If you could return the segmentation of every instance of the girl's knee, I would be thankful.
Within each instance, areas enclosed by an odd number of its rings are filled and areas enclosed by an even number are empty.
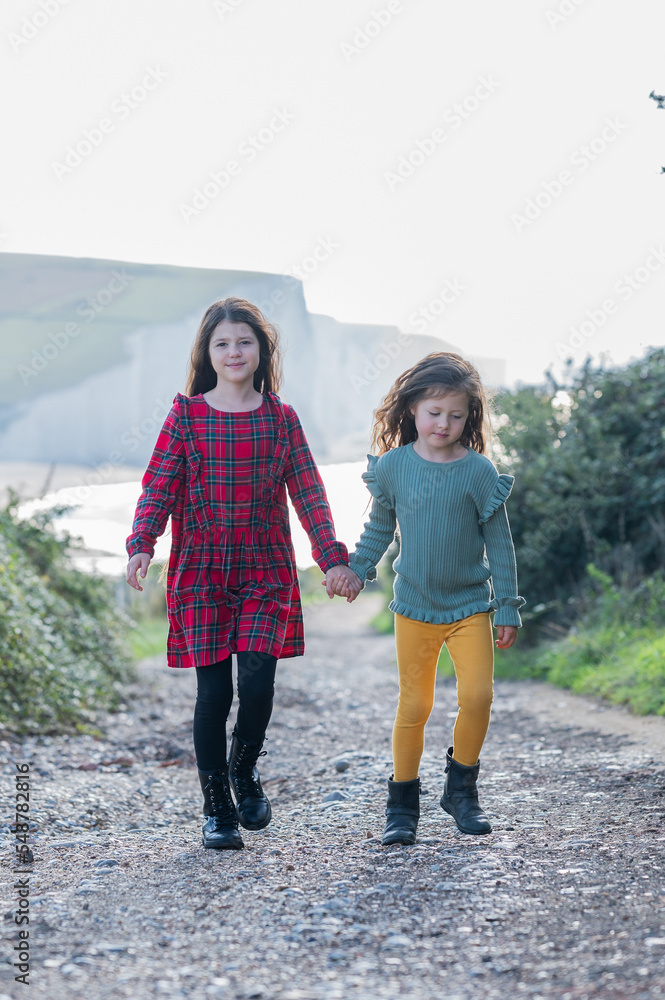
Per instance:
[[[465,693],[458,696],[458,705],[460,709],[471,714],[487,714],[491,711],[491,707],[493,702],[493,690],[485,691],[476,691],[469,693]]]
[[[243,712],[249,715],[257,715],[264,712],[272,707],[274,699],[274,688],[267,689],[263,692],[240,696],[238,700],[238,706],[242,708]]]
[[[407,699],[400,698],[397,711],[397,724],[405,726],[410,726],[425,725],[431,713],[433,706],[433,702],[428,699]]]

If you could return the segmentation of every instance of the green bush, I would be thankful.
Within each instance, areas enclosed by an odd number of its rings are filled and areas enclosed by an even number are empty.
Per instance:
[[[389,605],[393,599],[394,594],[393,587],[395,576],[393,565],[399,553],[399,536],[397,535],[391,544],[377,568],[377,580],[366,584],[366,590],[370,593],[376,594],[377,592],[382,596],[383,604],[381,609],[370,622],[373,628],[380,634],[389,634],[394,633],[394,613],[389,610]]]
[[[665,603],[665,574],[661,571],[641,581],[633,588],[620,588],[604,573],[590,564],[585,591],[580,596],[578,620],[567,636],[555,641],[545,642],[534,648],[516,648],[496,654],[497,676],[534,678],[572,689],[576,693],[601,697],[614,703],[627,705],[638,714],[665,714],[665,635],[662,629],[662,608]]]
[[[543,386],[523,386],[502,396],[498,406],[498,458],[502,470],[516,476],[515,486],[507,507],[516,549],[519,586],[528,603],[523,612],[526,644],[541,638],[550,622],[567,629],[577,617],[577,601],[586,588],[586,567],[591,562],[627,592],[641,580],[662,569],[665,564],[665,349],[650,349],[643,358],[620,367],[605,369],[589,362],[557,384],[551,376]]]
[[[26,520],[16,517],[16,497],[12,497],[8,506],[0,512],[0,725],[14,732],[94,731],[95,713],[101,709],[113,710],[122,702],[123,686],[135,676],[124,642],[130,620],[116,608],[112,585],[105,580],[79,572],[71,565],[72,538],[57,539],[51,523],[58,511],[42,512]]]
[[[306,568],[299,568],[297,572],[301,596],[301,602],[303,606],[308,605],[318,605],[322,600],[327,599],[326,589],[321,584],[326,578],[318,566],[310,566]]]
[[[160,655],[165,655],[168,630],[168,618],[164,615],[160,616],[139,617],[134,624],[135,626],[129,634],[129,642],[132,655],[135,660]]]

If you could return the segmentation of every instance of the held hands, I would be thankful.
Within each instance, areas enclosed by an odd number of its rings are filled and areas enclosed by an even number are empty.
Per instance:
[[[149,554],[145,553],[137,553],[129,559],[127,570],[126,582],[136,590],[142,591],[143,589],[138,581],[138,575],[145,579],[151,558]]]
[[[335,595],[345,597],[350,604],[358,595],[362,588],[362,583],[359,577],[346,565],[340,564],[327,571],[325,581],[322,581],[322,585],[325,586],[329,598],[332,599]]]
[[[497,648],[502,649],[510,648],[515,642],[517,638],[518,631],[517,627],[511,626],[496,626],[497,636],[495,643]]]

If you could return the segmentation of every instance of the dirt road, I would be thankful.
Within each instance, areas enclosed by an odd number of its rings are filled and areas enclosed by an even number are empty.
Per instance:
[[[498,682],[491,728],[481,762],[480,798],[495,825],[492,835],[477,838],[461,835],[439,806],[445,749],[449,744],[455,709],[453,682],[440,682],[422,764],[422,815],[417,846],[382,848],[386,778],[390,773],[390,736],[397,691],[392,638],[376,636],[368,627],[375,599],[363,597],[350,607],[339,599],[306,611],[307,656],[280,663],[276,707],[261,773],[273,804],[273,822],[264,832],[244,833],[245,851],[205,852],[200,844],[200,796],[191,746],[191,719],[196,686],[191,671],[169,671],[161,659],[144,664],[141,684],[127,694],[127,713],[105,719],[105,739],[86,737],[35,739],[3,746],[3,801],[10,802],[16,761],[30,763],[34,862],[28,875],[15,875],[5,866],[0,999],[29,995],[14,978],[20,878],[29,883],[30,996],[60,998],[279,998],[283,1000],[371,1000],[402,997],[465,1000],[524,997],[558,1000],[661,998],[665,993],[665,720],[637,720],[619,710],[603,711],[566,693],[535,684]],[[11,812],[3,808],[5,857],[12,860]]]

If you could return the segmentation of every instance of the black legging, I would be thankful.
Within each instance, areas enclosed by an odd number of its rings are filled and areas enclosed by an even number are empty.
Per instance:
[[[224,661],[196,668],[197,682],[197,694],[193,723],[193,740],[197,764],[200,769],[211,771],[226,766],[226,723],[233,699],[232,660],[230,655]],[[239,736],[247,743],[262,743],[271,716],[274,696],[274,682],[277,658],[268,654],[248,651],[237,653],[238,671],[238,708],[236,725]]]

